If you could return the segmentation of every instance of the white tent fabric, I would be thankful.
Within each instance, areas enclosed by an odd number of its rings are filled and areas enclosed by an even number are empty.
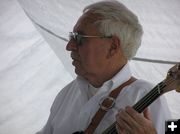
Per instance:
[[[73,0],[69,1],[55,0],[1,0],[0,3],[0,65],[0,126],[0,134],[30,134],[34,133],[44,125],[48,117],[50,107],[57,93],[68,83],[75,77],[74,70],[69,57],[69,53],[65,51],[66,41],[63,39],[67,39],[69,31],[72,31],[73,26],[81,14],[83,7],[95,1],[96,0],[90,0],[86,1],[82,0]],[[141,47],[136,56],[137,58],[163,61],[168,63],[167,64],[143,61],[132,60],[131,62],[133,74],[137,77],[148,80],[156,84],[165,78],[169,68],[173,66],[172,62],[180,62],[180,17],[179,13],[180,9],[180,0],[148,0],[150,1],[140,0],[136,1],[130,0],[121,0],[125,5],[137,14],[144,29],[144,35]],[[173,119],[180,118],[180,103],[180,95],[174,91],[165,94],[170,108]],[[54,35],[55,34],[61,37],[59,38]],[[49,32],[49,29],[53,34]]]

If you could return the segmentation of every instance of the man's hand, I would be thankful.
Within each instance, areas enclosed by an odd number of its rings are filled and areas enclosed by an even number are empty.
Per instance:
[[[156,130],[154,126],[153,125],[152,121],[150,119],[150,114],[148,110],[149,109],[145,109],[143,113],[143,115],[137,112],[132,108],[128,106],[124,109],[126,110],[121,109],[119,110],[117,116],[116,114],[116,119],[117,123],[116,127],[119,134],[156,134]]]

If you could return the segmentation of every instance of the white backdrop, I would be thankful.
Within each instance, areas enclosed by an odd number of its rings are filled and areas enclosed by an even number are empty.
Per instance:
[[[0,3],[0,82],[0,134],[30,134],[34,133],[42,127],[48,118],[50,107],[56,94],[68,83],[75,77],[74,70],[69,57],[69,53],[65,52],[66,41],[58,38],[41,29],[39,26],[33,24],[31,20],[27,16],[22,8],[22,6],[33,20],[42,26],[50,30],[63,38],[67,38],[68,32],[71,31],[73,26],[81,13],[84,6],[91,3],[96,0],[83,1],[85,0],[73,0],[69,1],[55,0],[19,0],[20,4],[15,0],[1,0]],[[158,60],[169,61],[180,61],[180,17],[179,13],[180,7],[180,0],[147,0],[149,1],[141,0],[136,1],[130,0],[122,0],[123,3],[137,14],[144,28],[144,35],[142,45],[136,57]],[[157,83],[164,79],[169,68],[174,65],[170,64],[166,64],[138,61],[134,60],[131,62],[133,74],[137,77],[148,80],[156,84]],[[180,94],[173,92],[169,92],[166,96],[171,112],[173,118],[180,118]]]

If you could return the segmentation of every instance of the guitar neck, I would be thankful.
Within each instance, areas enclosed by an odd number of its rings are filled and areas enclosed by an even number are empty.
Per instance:
[[[163,94],[163,89],[166,85],[165,86],[164,82],[162,82],[160,83],[156,86],[148,93],[133,106],[133,107],[136,111],[140,113],[143,112],[146,107],[147,107],[161,95]],[[116,122],[114,122],[111,126],[106,129],[102,134],[117,134],[116,127]]]

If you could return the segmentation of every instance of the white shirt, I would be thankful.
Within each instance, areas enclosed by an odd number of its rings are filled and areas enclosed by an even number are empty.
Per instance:
[[[65,87],[60,92],[57,96],[51,108],[51,112],[48,120],[46,124],[43,129],[36,134],[71,134],[76,131],[85,130],[96,112],[99,108],[99,103],[101,99],[109,94],[112,90],[116,88],[123,83],[130,79],[131,75],[131,70],[130,72],[129,64],[126,64],[121,71],[116,74],[111,80],[107,81],[99,88],[95,88],[91,85],[84,79],[79,76]],[[108,111],[96,129],[95,134],[99,134],[112,124],[115,120],[115,116],[119,108],[124,108],[128,105],[132,106],[142,97],[151,90],[155,86],[143,80],[137,80],[130,85],[123,88],[117,98],[116,101],[115,107],[114,107]],[[170,119],[170,115],[165,98],[162,96],[151,104],[149,108],[152,118],[153,123],[157,130],[158,134],[162,134],[165,133],[165,120]]]

